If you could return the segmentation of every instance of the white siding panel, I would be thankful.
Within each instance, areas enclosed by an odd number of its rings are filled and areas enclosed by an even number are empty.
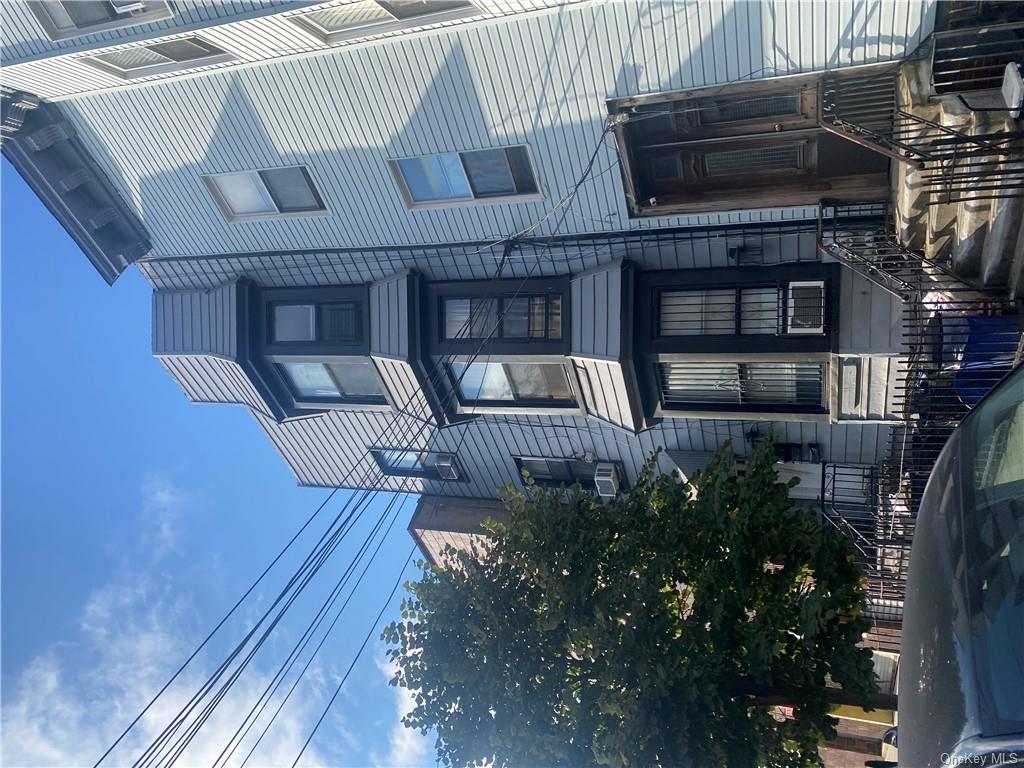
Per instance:
[[[294,22],[294,16],[310,11],[310,5],[280,0],[258,3],[235,2],[174,3],[182,9],[174,18],[161,22],[139,25],[58,42],[50,42],[25,4],[12,2],[0,4],[0,10],[11,15],[13,36],[28,40],[5,47],[4,74],[7,84],[52,99],[58,99],[95,91],[121,88],[297,55],[350,46],[431,29],[439,29],[517,13],[524,13],[585,0],[530,0],[520,3],[503,0],[475,0],[479,13],[452,20],[414,25],[401,29],[375,33],[371,26],[361,35],[327,45]],[[167,40],[177,36],[196,33],[234,56],[233,61],[125,80],[101,71],[82,60],[100,53]],[[342,5],[362,0],[336,0],[319,6]]]
[[[806,4],[775,3],[759,9],[742,2],[715,3],[580,4],[483,23],[462,25],[300,56],[82,96],[62,102],[87,146],[148,227],[158,256],[478,241],[502,236],[536,222],[576,182],[602,132],[606,98],[692,86],[812,69],[824,60],[831,67],[907,54],[930,29],[930,4],[909,2],[898,26],[885,32],[889,46],[868,45],[864,24],[876,13],[886,13],[890,2],[861,6],[823,5],[830,32],[824,44],[795,38]],[[387,160],[420,154],[511,145],[527,143],[545,201],[407,210],[393,180]],[[329,208],[328,216],[227,223],[200,179],[200,175],[290,164],[308,165]],[[812,212],[798,209],[631,220],[627,216],[614,147],[606,137],[592,175],[564,217],[550,215],[535,231],[537,235],[800,218]],[[765,50],[751,71],[736,74],[726,59],[743,46],[744,35]]]

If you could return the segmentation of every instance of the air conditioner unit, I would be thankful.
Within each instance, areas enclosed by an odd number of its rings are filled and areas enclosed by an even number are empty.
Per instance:
[[[788,289],[787,334],[823,334],[825,330],[825,286],[823,281],[801,281],[789,283]]]
[[[142,0],[108,0],[116,14],[124,14],[135,15],[146,11],[146,3]]]
[[[455,455],[446,453],[436,455],[434,467],[442,480],[457,480],[459,477],[458,467]]]
[[[594,481],[598,495],[604,498],[610,498],[616,496],[620,488],[620,482],[619,473],[617,465],[609,463],[598,463],[595,469]]]

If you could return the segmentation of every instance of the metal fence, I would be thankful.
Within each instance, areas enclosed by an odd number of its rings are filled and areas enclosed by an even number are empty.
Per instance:
[[[1022,339],[1022,317],[1005,295],[966,284],[946,267],[902,246],[893,234],[885,205],[823,206],[818,237],[822,251],[896,295],[905,303],[901,330],[908,361],[897,395],[895,410],[902,423],[892,430],[887,458],[877,467],[825,466],[822,494],[824,520],[849,536],[869,582],[870,609],[882,628],[901,617],[908,557],[920,501],[932,467],[950,435],[976,403],[1013,368]],[[875,644],[891,643],[891,637],[882,633]]]
[[[928,110],[901,103],[898,89],[905,63],[852,78],[839,73],[822,79],[819,89],[820,123],[823,128],[915,168],[917,183],[931,205],[1024,196],[1024,132],[996,123],[973,121],[970,114],[973,108],[964,101],[965,118],[943,121]],[[908,61],[925,57],[930,46],[933,89],[940,97],[1000,88],[1007,63],[1024,61],[1024,22],[977,26],[936,33],[923,49],[916,52]]]

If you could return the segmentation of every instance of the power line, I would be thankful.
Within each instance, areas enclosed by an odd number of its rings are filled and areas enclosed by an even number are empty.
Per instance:
[[[383,603],[380,610],[345,673],[339,682],[334,692],[292,764],[292,768],[294,768],[305,752],[341,690],[349,675],[357,662],[380,621],[385,611],[390,604],[401,582],[406,569],[411,561],[416,550],[416,546],[414,545],[401,569],[397,578],[387,598]]]

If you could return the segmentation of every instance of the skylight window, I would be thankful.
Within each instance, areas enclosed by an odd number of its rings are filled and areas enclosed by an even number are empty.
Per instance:
[[[478,13],[476,7],[467,0],[358,0],[357,2],[347,3],[291,16],[290,19],[325,43],[329,44],[366,35],[379,34],[409,27],[453,20]]]
[[[124,79],[131,79],[212,65],[234,60],[235,56],[195,35],[168,41],[118,50],[83,58],[82,61]]]

